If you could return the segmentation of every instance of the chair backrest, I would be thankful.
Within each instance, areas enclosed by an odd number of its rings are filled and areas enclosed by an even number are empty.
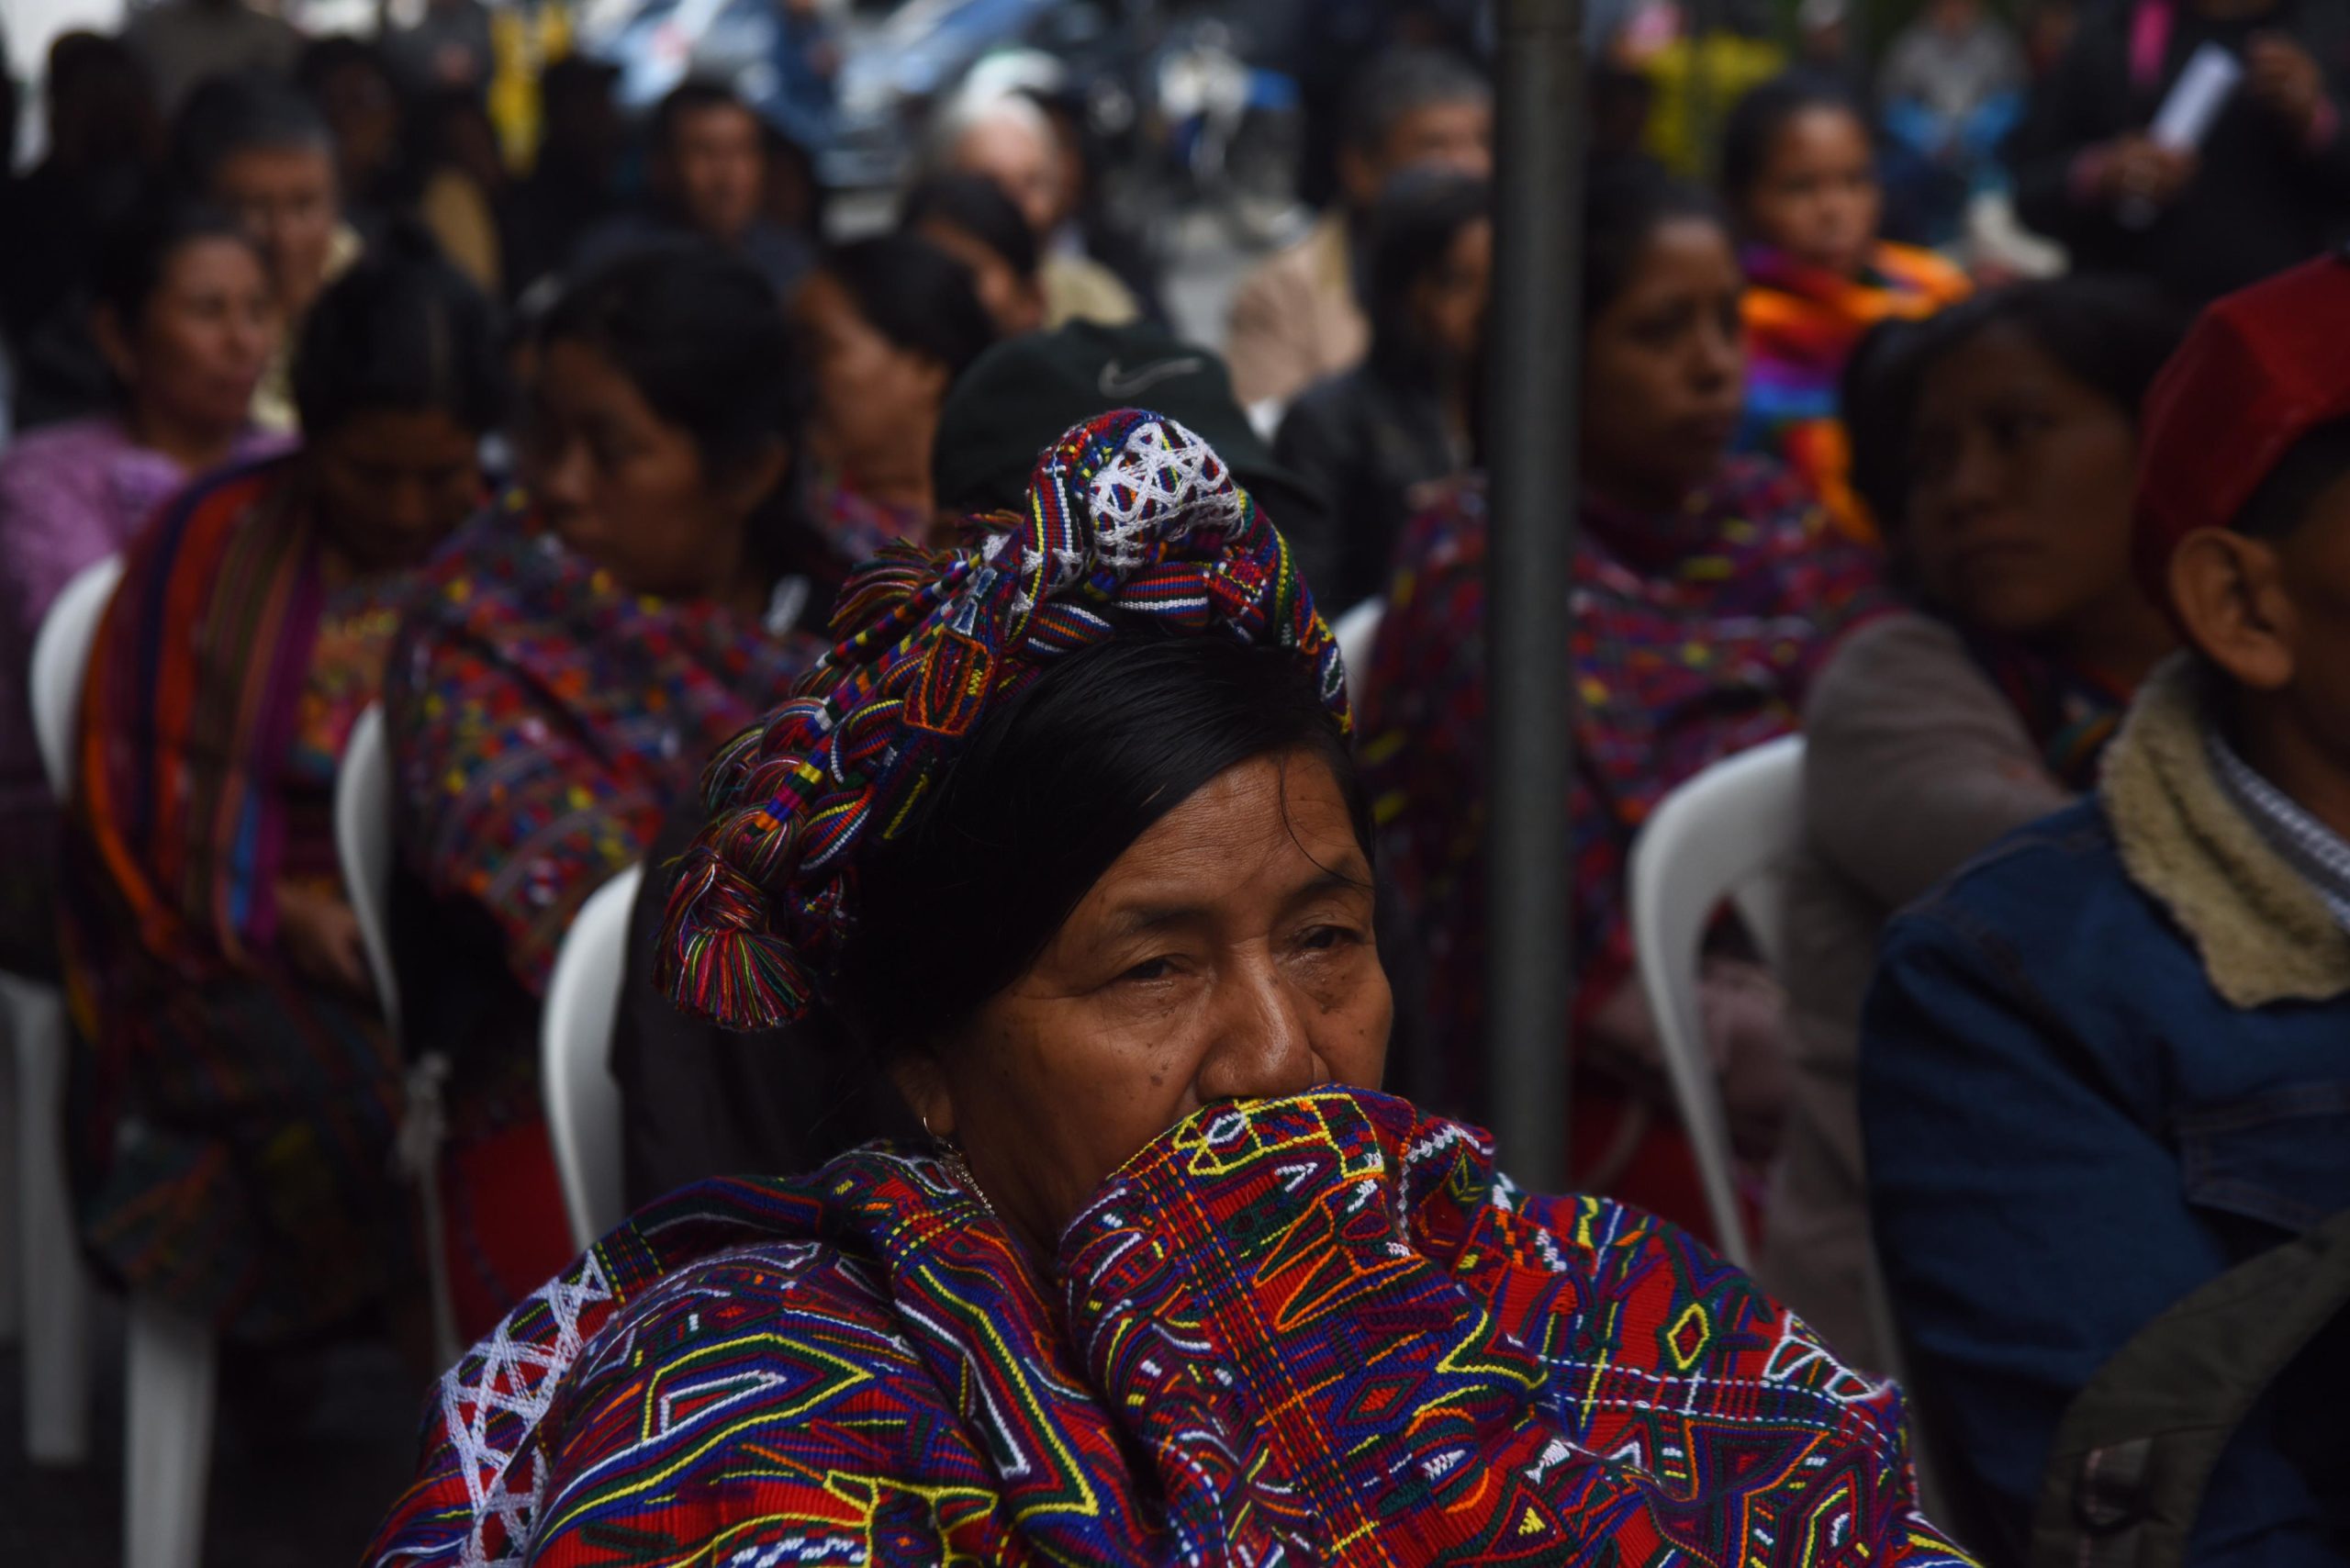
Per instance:
[[[62,802],[71,795],[73,784],[74,742],[88,664],[103,614],[123,576],[124,565],[119,555],[110,555],[85,567],[70,579],[53,601],[37,634],[30,674],[31,712],[40,757],[52,790]]]
[[[1366,695],[1368,677],[1376,639],[1385,609],[1384,599],[1372,599],[1357,605],[1341,616],[1332,629],[1345,667],[1350,705],[1359,710]]]
[[[1676,789],[1654,812],[1633,847],[1629,879],[1629,917],[1641,982],[1657,1025],[1677,1106],[1695,1149],[1720,1251],[1741,1267],[1751,1261],[1736,1199],[1731,1151],[1719,1087],[1703,1027],[1698,993],[1701,945],[1714,913],[1726,898],[1731,901],[1767,963],[1775,969],[1781,957],[1780,868],[1802,841],[1802,737],[1786,736],[1723,760]]]
[[[576,914],[558,950],[547,989],[541,1029],[543,1095],[566,1212],[575,1242],[583,1250],[625,1217],[622,1174],[621,1095],[610,1069],[610,1045],[626,966],[627,935],[643,873],[641,864],[619,873],[590,897]]]
[[[390,890],[396,862],[394,830],[395,779],[383,710],[372,704],[354,724],[338,766],[333,808],[335,841],[341,876],[352,902],[380,1003],[397,1039],[400,1024],[399,1001],[390,938]]]

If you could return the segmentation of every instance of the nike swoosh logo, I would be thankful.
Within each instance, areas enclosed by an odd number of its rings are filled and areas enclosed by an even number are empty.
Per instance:
[[[1203,370],[1207,362],[1203,356],[1192,355],[1143,364],[1131,371],[1125,370],[1120,361],[1113,360],[1104,366],[1099,377],[1099,389],[1103,396],[1116,399],[1137,398],[1161,382]]]

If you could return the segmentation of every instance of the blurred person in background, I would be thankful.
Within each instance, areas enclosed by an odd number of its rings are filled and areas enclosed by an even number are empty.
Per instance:
[[[65,873],[69,1001],[89,1047],[74,1063],[82,1223],[91,1252],[114,1280],[231,1343],[272,1345],[355,1326],[382,1312],[415,1352],[425,1350],[408,1193],[393,1176],[393,1139],[402,1111],[400,1058],[381,1015],[330,830],[335,774],[352,726],[377,696],[400,598],[426,556],[482,499],[476,450],[501,405],[491,306],[418,241],[397,240],[325,294],[307,319],[295,381],[304,438],[298,451],[208,478],[175,499],[134,547],[93,647],[79,738]]]
[[[1888,606],[1871,554],[1836,536],[1798,479],[1767,458],[1730,454],[1743,396],[1742,279],[1728,223],[1704,194],[1638,169],[1599,173],[1586,205],[1580,495],[1572,582],[1575,774],[1571,797],[1577,1012],[1572,1046],[1575,1189],[1610,1193],[1686,1225],[1706,1219],[1688,1143],[1674,1122],[1653,1019],[1634,975],[1624,884],[1631,843],[1658,801],[1711,764],[1796,728],[1800,703],[1844,632]],[[1368,783],[1380,812],[1381,850],[1427,968],[1427,1027],[1446,1080],[1422,1091],[1437,1103],[1487,1104],[1508,1086],[1483,1083],[1486,923],[1483,821],[1490,724],[1485,662],[1487,510],[1481,480],[1457,486],[1405,529],[1374,655],[1360,734]],[[1725,930],[1709,953],[1701,985],[1707,1043],[1721,1069],[1730,1128],[1740,1154],[1758,1164],[1771,1153],[1785,1094],[1787,1040],[1783,998],[1761,964]]]
[[[1740,445],[1786,463],[1811,486],[1837,527],[1857,541],[1874,542],[1876,526],[1850,487],[1848,442],[1838,417],[1837,392],[1847,358],[1864,332],[1882,319],[1927,316],[1969,293],[1965,275],[1933,253],[1881,239],[1882,197],[1868,124],[1853,97],[1826,79],[1790,73],[1758,86],[1739,102],[1726,123],[1721,157],[1721,186],[1742,241],[1741,259],[1750,285],[1742,305],[1747,333],[1748,390]]]
[[[1944,246],[1960,237],[1968,199],[2005,176],[1997,158],[2000,145],[2020,119],[2026,73],[2022,51],[2006,23],[1977,0],[1935,0],[1892,41],[1876,81],[1881,124],[1903,156],[1914,188],[1907,204],[1917,211],[1925,242]]]
[[[1363,312],[1359,286],[1370,210],[1390,178],[1405,168],[1432,164],[1480,179],[1492,172],[1492,89],[1481,72],[1453,56],[1427,51],[1406,51],[1382,57],[1355,84],[1338,162],[1340,199],[1308,236],[1262,263],[1243,280],[1233,299],[1225,347],[1237,393],[1246,404],[1286,403],[1312,383],[1359,364],[1371,346],[1371,325]]]
[[[416,215],[450,261],[495,297],[503,292],[505,244],[498,213],[508,185],[507,171],[487,108],[478,90],[458,85],[424,93],[411,101],[409,120]]]
[[[2023,221],[2069,249],[2076,269],[2143,274],[2190,303],[2209,300],[2300,261],[2350,234],[2350,12],[2333,0],[2182,0],[2095,8],[2083,14],[2065,50],[2031,95],[2023,122],[2007,148]],[[2244,73],[2196,148],[2169,147],[2152,140],[2150,127],[2192,57],[2208,44],[2235,57]]]
[[[789,297],[805,275],[813,255],[807,239],[774,222],[766,215],[767,161],[764,127],[756,115],[730,87],[711,82],[691,79],[663,98],[651,125],[653,209],[621,215],[589,233],[575,263],[588,270],[626,251],[696,237],[742,259],[767,278],[779,297]]]
[[[263,79],[243,76],[207,82],[192,95],[173,125],[173,150],[185,186],[240,218],[265,257],[289,342],[297,341],[309,308],[324,287],[355,263],[364,246],[356,231],[342,219],[333,137],[319,111],[296,90]],[[293,426],[289,354],[282,349],[255,396],[254,419],[265,428],[285,431]]]
[[[1038,246],[1047,327],[1082,319],[1113,325],[1134,321],[1142,313],[1135,296],[1111,270],[1064,240],[1063,230],[1073,210],[1077,173],[1068,162],[1050,119],[1031,97],[1017,93],[951,102],[934,132],[934,171],[981,176],[997,184],[1023,212]]]
[[[1329,537],[1284,524],[1301,570],[1334,614],[1383,591],[1404,523],[1431,499],[1429,487],[1464,475],[1476,462],[1485,326],[1493,262],[1490,190],[1487,182],[1436,169],[1414,169],[1394,176],[1371,215],[1367,302],[1372,325],[1371,348],[1362,366],[1313,386],[1290,407],[1275,444],[1276,460],[1330,499],[1327,520],[1340,532]]]
[[[549,64],[539,80],[543,128],[534,162],[501,206],[506,242],[503,269],[509,293],[518,296],[543,278],[561,273],[596,226],[611,215],[615,200],[614,172],[624,135],[612,95],[617,68],[583,55],[570,54]]]
[[[2350,1457],[2339,1419],[2350,1389],[2350,1272],[2342,1252],[2350,1199],[2350,263],[2330,255],[2221,300],[2205,310],[2147,397],[2134,511],[2137,569],[2187,645],[2146,679],[2084,798],[2007,838],[1890,924],[1863,1016],[1858,1093],[1875,1231],[1915,1380],[1944,1408],[1951,1481],[1987,1503],[1982,1547],[2013,1560],[2087,1562],[2101,1551],[2202,1564],[2333,1565],[2350,1539]]]
[[[303,43],[301,32],[272,12],[262,10],[243,0],[163,0],[134,14],[122,37],[147,66],[165,116],[175,116],[199,84],[213,78],[253,74],[284,81],[294,69]]]
[[[1013,337],[1044,327],[1046,310],[1035,237],[1015,206],[995,183],[977,175],[938,175],[926,178],[908,193],[901,215],[900,229],[928,242],[963,263],[971,273],[981,301],[995,322],[999,337]]]
[[[416,188],[405,138],[409,128],[401,90],[385,52],[376,45],[348,35],[314,40],[305,48],[295,70],[295,83],[324,118],[334,142],[338,191],[344,217],[365,241],[381,232],[389,222],[411,209]]]
[[[1884,1372],[1894,1348],[1878,1342],[1866,1309],[1872,1252],[1855,1092],[1860,1011],[1885,924],[1996,840],[2093,789],[2098,762],[2132,693],[2176,638],[2132,570],[2132,516],[2141,402],[2187,324],[2149,284],[2076,278],[1984,295],[1922,323],[1889,323],[1855,353],[1843,400],[1855,444],[1855,479],[1886,525],[1895,578],[1911,607],[1854,632],[1822,671],[1804,707],[1807,851],[1790,868],[1784,978],[1796,1022],[1794,1092],[1772,1190],[1760,1274],[1853,1363]]]
[[[56,594],[84,567],[129,547],[152,513],[191,477],[274,446],[249,424],[253,391],[275,351],[279,322],[263,259],[240,224],[227,215],[182,201],[134,215],[104,244],[95,269],[94,337],[112,374],[116,404],[110,412],[21,434],[0,454],[0,667],[9,675],[0,689],[0,857],[11,869],[0,891],[0,969],[41,976],[55,972],[57,805],[36,745],[28,695],[34,640]]]
[[[0,185],[0,333],[16,369],[15,428],[85,415],[105,407],[107,369],[90,333],[88,286],[106,235],[130,215],[151,186],[163,152],[163,130],[150,80],[138,57],[118,40],[85,32],[67,32],[49,50],[46,96],[48,151],[40,162],[19,180]]]
[[[424,0],[422,12],[412,24],[388,32],[386,46],[407,90],[420,94],[452,88],[486,92],[496,66],[489,8],[480,0]]]
[[[556,948],[582,903],[609,876],[641,858],[664,813],[691,792],[710,753],[775,703],[817,652],[825,605],[811,585],[831,556],[800,505],[804,368],[782,306],[760,273],[705,244],[673,244],[621,256],[571,286],[539,327],[535,387],[520,454],[523,487],[470,525],[429,567],[396,639],[384,700],[399,798],[394,923],[411,1055],[445,1054],[454,1068],[441,1168],[453,1304],[469,1333],[493,1321],[572,1250],[541,1110],[537,1016]]]
[[[1000,335],[969,270],[945,251],[912,234],[900,233],[854,242],[829,252],[800,292],[794,311],[816,396],[808,431],[812,522],[831,545],[833,563],[821,586],[835,588],[850,568],[895,541],[925,539],[933,523],[932,443],[941,407],[957,378]]]

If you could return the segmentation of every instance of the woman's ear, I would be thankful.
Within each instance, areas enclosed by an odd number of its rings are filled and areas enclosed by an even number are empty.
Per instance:
[[[136,386],[137,358],[126,325],[116,309],[109,305],[98,305],[91,312],[91,325],[95,344],[112,374],[125,386]]]
[[[923,1052],[910,1052],[901,1056],[890,1070],[892,1081],[907,1107],[933,1137],[944,1140],[956,1137],[957,1122],[952,1093],[935,1058]]]
[[[2284,586],[2277,553],[2266,542],[2229,530],[2205,529],[2189,535],[2173,553],[2170,568],[2171,595],[2190,643],[2238,684],[2256,690],[2276,690],[2290,683],[2294,675],[2294,608]]]

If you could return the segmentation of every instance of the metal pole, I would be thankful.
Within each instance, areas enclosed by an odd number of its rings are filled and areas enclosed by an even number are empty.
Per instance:
[[[1571,654],[1568,623],[1570,569],[1578,507],[1577,412],[1584,123],[1582,0],[1500,0],[1490,531],[1487,581],[1488,818],[1486,823],[1489,1111],[1505,1166],[1531,1191],[1561,1191],[1568,1177],[1569,1025],[1573,986],[1570,915]]]

